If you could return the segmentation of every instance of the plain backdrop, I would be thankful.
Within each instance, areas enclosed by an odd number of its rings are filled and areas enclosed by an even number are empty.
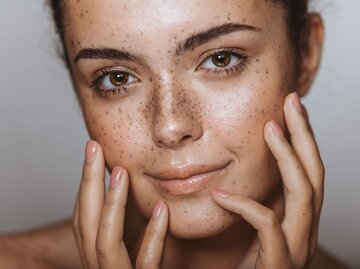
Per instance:
[[[83,123],[82,118],[68,75],[56,53],[56,40],[48,12],[41,0],[1,0],[0,19],[0,191],[0,232],[9,232],[25,229],[71,216],[75,196],[79,183],[84,152],[84,146],[88,137]],[[321,70],[311,93],[305,98],[304,102],[308,108],[326,167],[326,195],[320,227],[320,244],[354,268],[360,268],[360,209],[360,160],[360,86],[360,52],[360,0],[317,0],[313,7],[322,13],[325,19],[327,30],[326,43]]]

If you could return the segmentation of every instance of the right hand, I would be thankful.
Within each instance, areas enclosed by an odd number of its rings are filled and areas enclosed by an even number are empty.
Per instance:
[[[86,156],[84,164],[82,178],[78,194],[72,221],[73,230],[84,269],[119,269],[117,268],[128,269],[133,268],[125,245],[123,239],[125,208],[129,183],[128,173],[124,169],[117,166],[113,168],[111,176],[109,189],[106,195],[104,186],[105,164],[104,156],[100,144],[94,141],[88,141],[86,148]],[[168,224],[168,209],[163,201],[158,201],[155,206],[144,236],[136,262],[136,268],[147,268],[152,269],[159,268]]]

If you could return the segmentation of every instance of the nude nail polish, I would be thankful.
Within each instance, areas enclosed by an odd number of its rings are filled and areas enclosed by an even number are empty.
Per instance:
[[[231,194],[223,190],[217,189],[216,189],[212,191],[213,194],[224,198],[231,196],[229,195]]]
[[[295,109],[301,114],[303,114],[303,106],[302,106],[300,98],[297,92],[294,92],[292,95],[292,102]]]
[[[158,201],[157,201],[154,207],[152,215],[153,218],[158,218],[160,215],[164,205],[164,202],[160,200]]]
[[[87,162],[90,163],[94,161],[96,156],[97,150],[97,143],[95,141],[89,140],[86,145],[86,152],[85,157]]]
[[[114,189],[120,185],[123,171],[122,170],[120,167],[117,166],[113,168],[110,179],[110,188]]]
[[[271,130],[276,136],[277,137],[280,139],[285,141],[286,140],[282,129],[278,122],[274,120],[273,119],[270,123]]]

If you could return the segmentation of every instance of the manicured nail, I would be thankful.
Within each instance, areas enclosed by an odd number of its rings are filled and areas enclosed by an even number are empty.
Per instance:
[[[160,201],[157,201],[154,207],[152,215],[153,218],[158,218],[160,215],[164,205],[164,202],[162,200],[158,200]]]
[[[86,145],[86,161],[89,163],[93,162],[95,159],[97,151],[97,143],[95,141],[89,140]]]
[[[115,166],[112,171],[110,179],[110,188],[114,189],[120,185],[123,171],[121,167]]]
[[[280,139],[285,141],[286,140],[282,129],[278,122],[274,120],[273,119],[270,123],[271,131]]]
[[[231,194],[223,190],[218,189],[214,189],[212,192],[214,195],[219,196],[225,198],[229,197],[230,195]]]
[[[302,106],[300,98],[297,92],[294,92],[292,95],[292,102],[295,109],[301,114],[303,114],[303,106]]]

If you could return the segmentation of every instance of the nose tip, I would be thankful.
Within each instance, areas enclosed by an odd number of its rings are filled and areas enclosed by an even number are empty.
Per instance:
[[[202,127],[198,124],[195,125],[194,122],[189,120],[185,118],[176,118],[172,117],[172,119],[167,118],[166,122],[163,118],[159,120],[156,127],[154,137],[155,135],[155,143],[160,147],[178,148],[189,144],[199,139],[202,135]]]

